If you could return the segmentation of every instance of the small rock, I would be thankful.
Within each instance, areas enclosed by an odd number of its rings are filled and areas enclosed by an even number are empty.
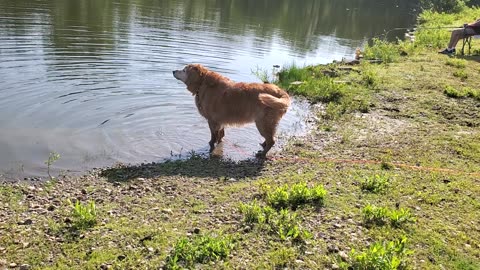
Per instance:
[[[17,267],[17,264],[15,263],[11,263],[10,262],[9,267],[13,268]]]
[[[333,226],[336,228],[340,228],[343,226],[341,224],[337,223],[336,222]]]
[[[26,219],[25,221],[17,223],[19,224],[17,225],[29,225],[33,224],[33,221],[30,219]]]
[[[161,209],[162,213],[169,214],[173,214],[173,213],[172,209],[168,208],[163,209],[162,210]]]
[[[295,260],[295,263],[299,264],[303,264],[305,262],[301,260],[296,259],[298,260]]]
[[[154,252],[154,248],[150,247],[147,248],[148,251],[153,253]]]
[[[31,269],[31,266],[28,264],[21,264],[19,269],[22,270],[27,270]]]
[[[339,252],[339,248],[337,246],[333,245],[328,245],[327,247],[327,251],[330,253],[335,253]]]
[[[341,260],[348,261],[349,257],[347,253],[343,251],[341,251],[337,254],[339,254],[339,256],[343,259]]]
[[[138,178],[135,180],[140,181],[145,181],[147,179],[143,178]]]
[[[465,248],[471,248],[471,245],[469,244],[465,244]]]

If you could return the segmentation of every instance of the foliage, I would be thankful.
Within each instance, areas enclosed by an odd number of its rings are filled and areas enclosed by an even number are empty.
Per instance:
[[[379,207],[368,205],[363,208],[362,212],[364,221],[367,224],[385,225],[388,221],[393,227],[399,227],[404,224],[410,222],[414,222],[416,221],[412,214],[411,214],[410,210],[402,208],[396,209],[391,210],[385,207]]]
[[[306,183],[300,183],[290,186],[286,185],[279,187],[272,191],[268,191],[266,195],[266,200],[268,204],[277,209],[286,208],[291,207],[289,208],[295,209],[301,205],[307,204],[311,204],[319,206],[323,205],[326,194],[326,190],[320,185],[314,185],[313,187],[309,188]]]
[[[166,260],[165,269],[173,269],[194,268],[196,262],[204,264],[211,261],[215,261],[227,258],[234,246],[233,240],[231,236],[194,235],[191,239],[184,237],[178,240]]]
[[[480,90],[474,89],[467,87],[465,87],[459,90],[451,86],[446,86],[444,92],[445,95],[452,98],[463,98],[470,97],[477,100],[480,100]]]
[[[400,56],[399,46],[397,44],[376,38],[374,38],[372,46],[368,45],[365,47],[364,56],[365,59],[381,60],[385,63],[397,62]]]
[[[414,252],[407,249],[406,246],[407,238],[403,236],[401,240],[396,240],[385,243],[376,242],[363,252],[356,252],[353,248],[351,252],[351,257],[353,257],[353,261],[351,267],[353,269],[363,270],[370,269],[374,270],[395,269],[407,269],[407,262],[406,257]]]
[[[464,10],[466,6],[466,5],[465,1],[461,0],[420,0],[421,5],[423,9],[426,9],[441,13],[458,13]]]
[[[312,237],[311,233],[301,228],[300,221],[296,213],[291,212],[287,209],[282,209],[278,212],[269,206],[261,207],[256,200],[249,204],[240,204],[240,212],[244,214],[244,222],[251,225],[258,224],[262,227],[267,229],[271,233],[278,236],[280,240],[291,240],[297,242],[303,241]]]
[[[81,204],[79,200],[77,200],[74,205],[69,199],[68,203],[72,209],[73,223],[73,227],[80,230],[90,228],[96,224],[97,220],[96,221],[97,216],[95,202],[90,200],[86,205]]]
[[[367,176],[363,178],[363,180],[360,184],[360,186],[362,190],[374,193],[379,193],[385,191],[388,187],[390,183],[390,179],[389,175],[385,174],[379,175],[381,174],[376,174],[372,176]]]

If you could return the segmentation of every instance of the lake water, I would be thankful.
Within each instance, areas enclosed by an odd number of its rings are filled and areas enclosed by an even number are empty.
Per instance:
[[[258,69],[271,71],[273,65],[326,63],[344,58],[352,58],[356,49],[375,36],[380,36],[392,28],[411,27],[415,22],[415,1],[388,0],[135,0],[0,0],[0,178],[45,175],[46,167],[44,163],[50,152],[58,152],[62,157],[54,165],[55,171],[68,170],[80,172],[95,167],[112,165],[117,162],[132,163],[160,161],[171,156],[184,155],[191,151],[204,154],[208,149],[209,132],[207,122],[199,116],[192,97],[183,84],[173,78],[171,71],[189,63],[200,63],[237,81],[259,81],[252,71]],[[240,129],[227,129],[223,152],[224,157],[239,159],[252,157],[262,139],[253,125]],[[296,100],[280,125],[279,132],[284,137],[304,134],[306,130],[305,117],[308,113],[308,104]],[[402,31],[388,33],[390,39],[403,35]]]

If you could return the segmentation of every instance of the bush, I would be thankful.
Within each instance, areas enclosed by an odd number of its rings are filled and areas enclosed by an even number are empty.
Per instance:
[[[442,13],[458,13],[462,11],[466,6],[465,1],[459,0],[421,0],[420,2],[423,9],[431,10],[435,12]]]

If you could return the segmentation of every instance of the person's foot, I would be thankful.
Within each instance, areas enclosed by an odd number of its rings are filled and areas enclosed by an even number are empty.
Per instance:
[[[438,52],[438,53],[443,54],[455,54],[456,51],[455,48],[451,49],[451,50],[447,48],[443,50]]]

